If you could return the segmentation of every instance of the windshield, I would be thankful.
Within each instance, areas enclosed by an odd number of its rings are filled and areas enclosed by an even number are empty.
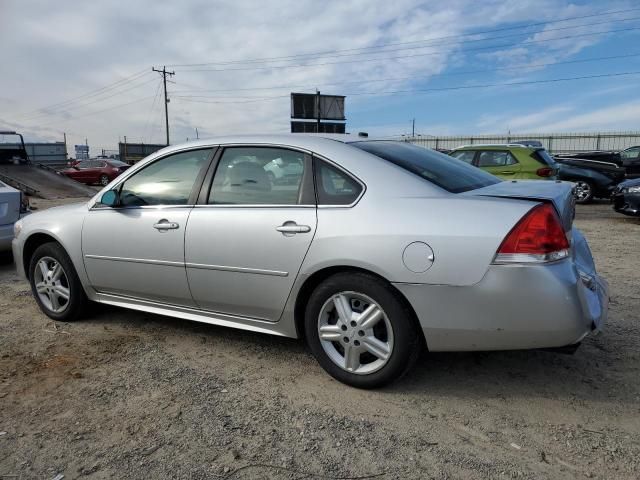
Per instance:
[[[350,145],[368,152],[392,163],[452,193],[459,193],[484,187],[501,182],[498,178],[482,170],[457,159],[426,148],[419,147],[409,143],[394,141],[365,141],[349,143]]]

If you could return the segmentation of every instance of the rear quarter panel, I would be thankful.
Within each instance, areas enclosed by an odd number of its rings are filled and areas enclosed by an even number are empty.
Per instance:
[[[528,201],[464,196],[449,194],[445,196],[385,198],[367,194],[354,208],[319,208],[316,234],[300,272],[307,275],[326,267],[344,265],[362,268],[372,271],[393,282],[457,285],[471,285],[481,281],[502,240],[514,225],[535,203]],[[434,253],[434,261],[431,267],[423,273],[413,273],[403,263],[403,250],[412,242],[423,242],[429,245]]]

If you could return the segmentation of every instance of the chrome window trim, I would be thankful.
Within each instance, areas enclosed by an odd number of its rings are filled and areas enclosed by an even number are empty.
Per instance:
[[[303,208],[307,209],[311,208],[315,209],[317,205],[281,204],[198,204],[193,206],[193,208],[259,208]]]
[[[147,166],[169,156],[187,151],[220,148],[235,147],[251,147],[282,148],[307,154],[312,157],[312,164],[314,157],[325,162],[344,173],[357,182],[362,188],[360,195],[351,204],[341,205],[322,204],[310,205],[273,205],[269,204],[247,205],[198,204],[194,205],[166,205],[144,206],[120,207],[116,208],[104,207],[96,207],[100,200],[95,200],[89,207],[89,211],[98,210],[117,210],[147,208],[176,208],[180,207],[199,208],[207,207],[222,208],[290,208],[337,208],[344,209],[354,207],[361,199],[364,195],[367,189],[366,185],[360,178],[330,159],[310,150],[300,147],[277,143],[236,143],[217,143],[209,145],[196,147],[191,146],[169,152],[166,154],[153,159],[144,164]],[[143,167],[136,168],[131,171],[135,165],[124,171],[126,172],[119,176],[118,180],[111,190],[118,188],[124,182]]]

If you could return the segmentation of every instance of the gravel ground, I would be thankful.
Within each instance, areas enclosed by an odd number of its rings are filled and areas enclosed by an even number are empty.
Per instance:
[[[37,309],[26,283],[18,279],[9,260],[0,263],[0,478],[119,478],[241,479],[256,478],[298,479],[307,478],[640,478],[640,328],[639,253],[640,220],[619,216],[605,203],[579,207],[576,222],[589,239],[599,269],[610,282],[612,295],[609,323],[601,336],[587,339],[574,356],[539,351],[424,355],[415,369],[400,382],[379,391],[361,391],[339,384],[323,372],[300,342],[113,308],[97,307],[85,322],[55,325]],[[42,209],[54,203],[38,199],[34,204]]]

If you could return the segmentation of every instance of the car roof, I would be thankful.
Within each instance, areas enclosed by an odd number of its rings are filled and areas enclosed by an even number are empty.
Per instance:
[[[526,146],[521,144],[472,144],[468,145],[465,145],[454,148],[453,151],[460,150],[486,149],[499,149],[503,150],[518,149],[535,150],[539,150],[543,147]]]
[[[189,148],[206,147],[214,145],[235,144],[259,144],[282,145],[290,146],[312,151],[322,150],[323,149],[339,143],[345,144],[362,141],[377,141],[381,140],[392,141],[401,141],[397,139],[363,137],[356,134],[304,134],[296,133],[294,134],[244,134],[219,136],[196,140],[170,146],[156,152],[165,154],[175,150],[181,150],[185,148]]]

